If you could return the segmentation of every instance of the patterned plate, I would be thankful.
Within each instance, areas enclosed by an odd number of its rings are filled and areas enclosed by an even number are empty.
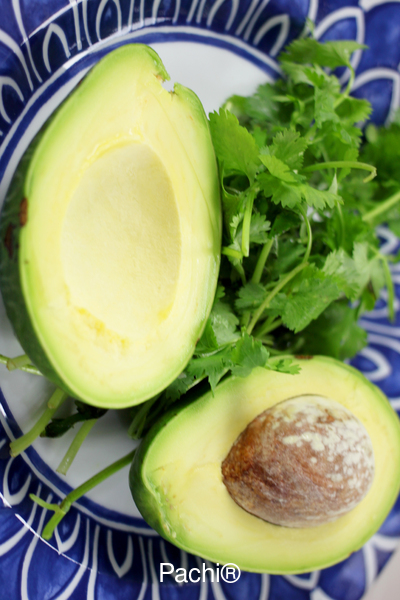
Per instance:
[[[352,61],[357,74],[352,92],[373,102],[373,120],[381,124],[390,118],[400,101],[400,3],[375,0],[141,0],[0,0],[0,205],[20,157],[41,125],[96,61],[115,46],[134,41],[148,43],[158,51],[173,79],[195,89],[208,112],[215,109],[232,93],[251,93],[257,84],[280,75],[276,55],[287,43],[302,33],[307,17],[314,22],[317,39],[353,39],[368,45],[369,49],[354,53]],[[201,567],[204,562],[164,542],[140,518],[130,498],[126,469],[84,498],[69,512],[49,544],[38,537],[48,517],[47,512],[28,499],[31,492],[50,502],[57,502],[75,486],[129,450],[131,442],[122,434],[126,414],[112,413],[99,421],[78,456],[66,479],[61,479],[54,471],[70,440],[40,440],[17,459],[10,459],[6,450],[7,442],[34,423],[51,391],[50,383],[23,373],[10,373],[0,366],[0,600],[146,600],[207,599],[314,600],[358,600],[373,581],[397,545],[400,534],[400,500],[379,532],[359,551],[338,566],[305,575],[283,577],[243,573],[237,583],[218,581],[212,564],[205,563],[209,569],[206,583],[177,585],[171,575],[160,585],[159,563],[170,562],[176,567]],[[355,359],[353,363],[386,392],[396,410],[400,408],[400,319],[389,325],[384,295],[374,310],[361,321],[369,333],[369,345]],[[21,352],[0,304],[0,354],[17,355]],[[386,231],[382,229],[383,248],[390,252],[399,242]],[[397,264],[392,273],[400,299],[400,269]],[[345,70],[341,76],[344,85],[349,75]]]

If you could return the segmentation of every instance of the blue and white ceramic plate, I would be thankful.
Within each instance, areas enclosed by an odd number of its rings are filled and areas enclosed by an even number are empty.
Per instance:
[[[400,103],[400,3],[375,0],[0,0],[0,205],[20,157],[39,128],[96,61],[117,45],[141,41],[156,48],[173,80],[196,90],[208,113],[217,108],[231,93],[250,94],[258,84],[280,75],[276,58],[282,47],[302,33],[307,18],[315,23],[315,36],[320,39],[353,39],[368,45],[369,49],[354,53],[352,61],[357,74],[352,92],[373,102],[373,118],[378,124],[388,120]],[[42,378],[0,369],[0,600],[177,600],[240,599],[259,600],[358,600],[373,581],[397,545],[400,534],[400,500],[379,532],[359,551],[338,566],[305,575],[280,577],[244,573],[236,584],[215,582],[177,585],[172,577],[159,584],[159,562],[170,562],[178,567],[199,565],[199,560],[167,544],[143,522],[131,500],[126,469],[114,476],[76,504],[58,528],[50,544],[39,537],[48,516],[47,511],[29,500],[31,492],[50,502],[58,502],[74,487],[130,450],[131,442],[122,432],[126,426],[124,413],[110,412],[94,428],[64,480],[54,472],[71,439],[40,440],[18,458],[10,459],[6,450],[7,442],[35,423],[52,389]],[[393,324],[388,323],[385,297],[381,298],[374,311],[361,321],[369,333],[369,346],[355,359],[354,364],[385,391],[395,408],[400,410],[400,318]],[[0,305],[0,353],[12,356],[22,353]],[[397,240],[382,230],[383,247],[390,251],[398,244]],[[400,265],[394,271],[397,295],[400,299]],[[344,72],[341,79],[344,85],[349,73]]]

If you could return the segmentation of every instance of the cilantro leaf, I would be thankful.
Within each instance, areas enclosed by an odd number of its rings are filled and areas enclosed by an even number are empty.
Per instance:
[[[250,119],[262,123],[276,120],[278,115],[278,108],[275,100],[276,94],[276,90],[273,84],[267,83],[259,86],[254,94],[250,97],[246,97],[235,95],[228,99],[228,101],[224,104],[224,108],[227,109],[237,116],[243,119]]]
[[[351,123],[355,123],[364,122],[370,117],[372,111],[372,107],[369,101],[365,99],[360,99],[349,96],[344,99],[338,107],[337,106],[336,112],[341,120],[345,119]]]
[[[203,378],[207,377],[212,390],[214,390],[219,381],[226,373],[231,363],[230,358],[231,349],[229,347],[211,355],[193,358],[192,357],[185,370],[188,374],[198,380],[202,380]]]
[[[241,339],[237,343],[235,348],[232,352],[231,358],[234,365],[232,369],[232,374],[242,377],[247,377],[255,367],[263,367],[266,365],[269,355],[269,353],[260,341],[245,333]]]
[[[211,317],[209,317],[206,323],[206,326],[201,337],[196,346],[195,350],[195,354],[198,355],[207,354],[213,352],[218,349],[219,346],[217,340],[213,327]]]
[[[238,293],[238,297],[235,302],[235,306],[237,310],[241,311],[256,308],[261,305],[266,296],[266,292],[265,288],[262,284],[258,283],[254,283],[250,282],[244,286],[239,289]]]
[[[332,69],[342,66],[350,66],[350,57],[353,52],[359,49],[365,49],[367,46],[351,40],[337,41],[330,41],[321,43],[312,38],[302,38],[294,41],[286,48],[284,53],[280,55],[280,60],[304,64],[314,64],[316,63],[322,67],[328,67]]]
[[[262,244],[266,243],[269,238],[268,233],[270,229],[270,221],[266,220],[266,216],[260,213],[256,213],[252,215],[250,227],[250,242],[257,244]]]
[[[173,402],[179,399],[183,395],[190,389],[195,381],[194,375],[188,375],[187,373],[183,372],[180,376],[173,381],[164,391],[166,399]]]
[[[258,147],[253,137],[245,128],[240,125],[236,116],[224,109],[220,109],[219,113],[215,112],[210,114],[210,129],[215,150],[218,158],[223,167],[225,175],[238,171],[246,174],[250,182],[253,182],[257,170],[260,163],[258,156],[259,152]]]
[[[213,307],[210,317],[212,327],[218,346],[220,347],[229,343],[235,342],[240,336],[240,334],[237,328],[239,324],[239,320],[229,305],[225,302],[217,301]]]
[[[291,358],[282,358],[274,357],[269,359],[267,366],[269,368],[272,370],[283,373],[294,375],[298,374],[301,370],[298,364],[295,364]]]
[[[301,272],[302,277],[301,282],[297,289],[290,294],[281,293],[276,296],[271,303],[271,308],[276,310],[280,314],[285,325],[296,333],[305,328],[311,321],[315,319],[335,300],[340,296],[340,290],[334,280],[322,271],[313,266],[309,266]]]
[[[97,408],[89,405],[79,400],[75,400],[75,404],[78,412],[63,418],[53,417],[39,437],[58,438],[74,427],[76,423],[83,422],[88,420],[97,419],[103,416],[108,411],[105,409]]]
[[[343,248],[339,248],[341,249],[332,251],[327,257],[322,271],[328,276],[332,277],[338,286],[350,300],[354,300],[357,298],[360,291],[360,276],[355,261],[347,254]]]
[[[280,204],[283,208],[288,208],[292,209],[302,202],[302,193],[300,184],[294,183],[290,184],[267,173],[261,173],[258,178],[258,182],[266,197],[271,197],[273,202],[276,204]]]
[[[246,202],[246,192],[241,192],[234,194],[230,194],[222,187],[222,204],[226,229],[229,233],[229,236],[232,241],[235,237],[237,229],[244,216],[244,209]]]
[[[315,100],[315,122],[317,127],[321,127],[323,123],[327,121],[334,122],[339,122],[340,119],[335,110],[335,103],[339,94],[338,86],[333,89],[328,86],[324,86],[323,88],[315,88],[314,94]]]
[[[296,182],[297,180],[294,173],[289,169],[288,165],[275,156],[270,154],[260,154],[260,158],[261,162],[265,165],[271,174],[273,176],[285,182],[292,183]]]
[[[278,215],[274,221],[270,232],[271,238],[282,234],[294,227],[299,225],[301,219],[300,215],[292,211],[282,210]]]
[[[360,327],[357,323],[357,310],[352,308],[345,299],[344,301],[334,302],[314,321],[305,329],[302,331],[303,345],[300,351],[313,355],[323,354],[340,360],[344,360],[352,357],[360,351],[367,343],[367,332]]]
[[[268,133],[264,130],[258,125],[256,125],[253,130],[252,133],[257,145],[260,149],[266,145],[267,141]]]
[[[357,271],[359,274],[359,280],[360,288],[363,288],[367,286],[370,281],[372,283],[376,299],[379,295],[379,291],[385,285],[385,278],[383,270],[376,255],[370,256],[369,245],[365,242],[354,244],[354,249],[353,256]]]
[[[297,240],[290,237],[277,240],[276,250],[277,254],[276,258],[271,266],[271,278],[274,279],[291,269],[295,266],[303,255],[305,251],[304,245]]]
[[[319,210],[323,210],[327,206],[331,208],[335,206],[336,203],[342,203],[341,197],[327,190],[320,190],[315,188],[310,185],[306,184],[300,184],[300,191],[301,197],[306,201],[307,205],[315,208]]]
[[[308,67],[301,66],[293,62],[287,61],[284,59],[284,55],[280,54],[281,68],[286,74],[292,83],[296,85],[303,84],[310,85],[309,73],[310,71]],[[292,102],[295,101],[295,97],[293,97]],[[287,100],[288,102],[289,98],[289,94]]]
[[[304,137],[300,137],[300,133],[290,129],[284,129],[283,131],[279,132],[274,136],[271,149],[274,156],[285,163],[291,170],[302,168],[304,152],[308,146],[308,142]]]
[[[210,316],[207,321],[206,326],[202,335],[196,346],[195,351],[196,356],[212,353],[224,346],[228,344],[232,344],[240,338],[240,334],[237,328],[239,324],[239,319],[227,303],[216,300],[212,309]]]
[[[219,283],[217,286],[216,292],[215,295],[215,302],[222,299],[224,296],[225,298],[225,287]]]
[[[337,195],[327,190],[323,190],[317,189],[308,184],[300,183],[291,183],[284,181],[266,173],[261,173],[257,179],[266,196],[272,196],[272,201],[276,204],[281,204],[283,208],[293,209],[304,201],[307,205],[315,208],[320,211],[327,206],[331,208],[337,203],[342,203],[342,199]]]

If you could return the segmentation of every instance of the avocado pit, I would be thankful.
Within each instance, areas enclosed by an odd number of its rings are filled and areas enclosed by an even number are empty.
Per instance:
[[[340,403],[324,397],[315,395],[303,395],[282,401],[257,416],[238,437],[222,464],[223,482],[234,501],[246,511],[264,520],[277,525],[300,528],[317,526],[334,520],[352,510],[366,496],[374,477],[374,454],[371,440],[362,422]]]

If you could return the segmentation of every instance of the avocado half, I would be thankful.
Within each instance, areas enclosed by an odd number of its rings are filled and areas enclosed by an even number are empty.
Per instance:
[[[130,473],[130,486],[135,503],[146,521],[162,536],[182,549],[218,563],[235,563],[241,570],[277,574],[295,574],[323,568],[339,562],[358,549],[378,530],[396,500],[400,486],[400,426],[398,417],[381,391],[354,368],[327,357],[298,360],[301,371],[297,376],[256,368],[248,378],[231,377],[218,386],[214,396],[208,392],[195,401],[165,415],[144,438],[134,459]],[[243,510],[230,496],[222,480],[221,465],[238,436],[256,416],[281,401],[306,394],[314,394],[331,398],[349,409],[364,425],[372,442],[375,459],[375,472],[372,486],[361,502],[348,513],[329,523],[308,528],[293,528],[271,524]]]
[[[146,45],[125,45],[103,58],[64,103],[44,131],[26,153],[16,173],[1,215],[0,283],[6,309],[21,344],[33,363],[52,381],[74,396],[99,407],[120,408],[140,403],[164,389],[185,367],[201,334],[213,302],[220,262],[221,216],[217,166],[206,116],[196,94],[177,83],[171,93],[161,83],[169,77],[158,55]]]

